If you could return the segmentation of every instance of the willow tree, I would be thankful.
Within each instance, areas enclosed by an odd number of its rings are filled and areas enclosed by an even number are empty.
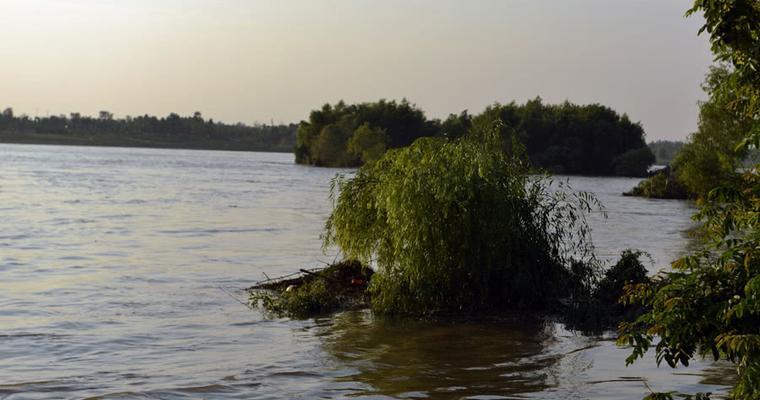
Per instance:
[[[362,167],[353,178],[338,177],[333,182],[332,195],[336,205],[326,224],[326,231],[323,237],[325,246],[337,245],[347,257],[376,265],[377,271],[370,285],[373,311],[385,314],[422,314],[434,311],[495,311],[510,308],[543,308],[553,300],[570,294],[591,277],[592,269],[568,267],[577,259],[589,257],[591,253],[584,212],[589,211],[596,202],[586,193],[567,192],[554,186],[544,177],[533,178],[522,154],[521,145],[515,140],[508,146],[502,145],[496,133],[481,136],[472,135],[456,140],[440,138],[421,138],[408,147],[389,151],[376,162]]]

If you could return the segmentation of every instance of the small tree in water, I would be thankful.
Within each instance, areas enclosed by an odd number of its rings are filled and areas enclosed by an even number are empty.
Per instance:
[[[337,245],[347,257],[376,265],[377,271],[370,285],[373,311],[383,314],[424,314],[436,311],[490,312],[516,308],[539,309],[548,306],[552,300],[570,295],[593,280],[594,268],[569,268],[576,259],[593,260],[585,214],[599,205],[590,194],[563,190],[564,183],[552,188],[552,181],[543,176],[532,176],[525,160],[523,149],[515,139],[505,145],[492,133],[480,135],[475,133],[461,139],[421,138],[408,147],[389,151],[376,162],[363,166],[351,180],[338,175],[333,182],[332,195],[335,207],[327,222],[323,238],[325,246]]]

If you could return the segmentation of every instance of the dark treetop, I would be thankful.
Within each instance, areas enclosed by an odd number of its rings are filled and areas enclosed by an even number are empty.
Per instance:
[[[312,111],[308,120],[301,123],[298,130],[295,154],[297,163],[331,167],[357,166],[377,159],[388,149],[408,146],[417,138],[427,136],[440,136],[456,138],[469,134],[472,130],[500,124],[503,136],[515,132],[526,147],[530,161],[534,166],[558,173],[573,174],[643,176],[654,161],[654,156],[646,144],[644,131],[640,124],[631,122],[627,116],[602,105],[577,105],[567,102],[557,105],[545,105],[539,97],[524,104],[494,104],[478,115],[472,116],[465,111],[459,114],[451,114],[446,120],[428,119],[422,110],[404,100],[400,102],[381,100],[377,102],[348,105],[340,101],[335,105],[325,104],[321,109]]]

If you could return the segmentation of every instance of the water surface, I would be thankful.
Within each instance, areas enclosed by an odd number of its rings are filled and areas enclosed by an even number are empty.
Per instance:
[[[555,324],[537,325],[501,320],[417,322],[381,321],[362,311],[303,321],[269,319],[237,302],[246,300],[240,290],[261,279],[332,261],[333,254],[321,254],[319,235],[330,206],[327,197],[329,179],[339,170],[295,166],[289,154],[16,145],[0,146],[0,398],[17,399],[81,398],[376,398],[498,398],[637,399],[646,393],[644,381],[657,390],[724,392],[729,368],[700,362],[687,369],[656,368],[651,357],[628,368],[623,365],[628,351],[616,347],[610,335],[586,336]],[[687,202],[620,197],[637,179],[568,177],[574,188],[595,192],[606,206],[608,217],[591,216],[598,253],[602,259],[614,259],[624,248],[637,247],[652,253],[654,272],[684,250],[692,209]]]

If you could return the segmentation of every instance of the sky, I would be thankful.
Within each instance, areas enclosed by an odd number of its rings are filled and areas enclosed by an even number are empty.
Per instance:
[[[175,112],[185,116],[201,110],[204,117],[227,122],[260,123],[296,122],[308,118],[308,112],[330,101],[358,102],[405,98],[421,107],[429,117],[442,118],[466,109],[476,114],[492,103],[522,102],[540,96],[547,102],[602,103],[642,123],[649,139],[684,139],[697,128],[698,101],[706,99],[700,85],[713,59],[706,36],[696,35],[702,23],[701,16],[683,17],[691,0],[272,0],[0,0],[0,107],[12,106],[17,114],[48,115],[75,112],[91,115],[105,109],[119,116],[149,114],[163,116]]]

